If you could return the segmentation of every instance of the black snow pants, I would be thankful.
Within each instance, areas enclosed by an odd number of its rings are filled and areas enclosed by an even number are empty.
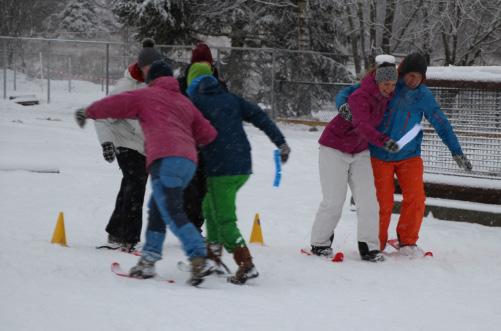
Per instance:
[[[140,241],[142,222],[142,210],[148,175],[145,168],[146,158],[138,152],[132,149],[122,147],[118,147],[117,161],[123,175],[114,210],[106,228],[107,232],[121,242],[125,244],[135,244]]]
[[[202,158],[201,153],[198,153],[198,166],[196,172],[188,185],[184,191],[184,210],[190,221],[202,232],[202,227],[204,222],[204,218],[202,208],[202,202],[204,197],[207,192],[206,176],[204,173],[204,167]]]

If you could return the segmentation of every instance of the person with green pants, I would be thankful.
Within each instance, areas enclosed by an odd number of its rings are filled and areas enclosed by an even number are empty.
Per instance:
[[[290,151],[283,135],[275,124],[260,107],[236,95],[226,91],[212,75],[211,67],[205,63],[194,63],[190,69],[187,93],[195,105],[218,131],[218,136],[212,143],[202,148],[202,154],[205,160],[204,169],[207,176],[207,193],[203,202],[203,212],[206,219],[208,250],[208,257],[219,263],[223,247],[232,254],[239,268],[234,275],[228,278],[231,283],[238,284],[244,284],[249,279],[258,277],[258,272],[253,263],[251,254],[237,225],[236,206],[236,194],[249,178],[252,171],[251,148],[243,126],[244,121],[249,122],[263,131],[279,149],[282,163],[287,161]]]

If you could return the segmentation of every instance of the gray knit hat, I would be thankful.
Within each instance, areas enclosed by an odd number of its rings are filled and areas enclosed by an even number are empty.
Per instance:
[[[398,77],[398,74],[396,69],[395,64],[385,62],[377,67],[375,75],[375,80],[378,84],[379,83],[386,81],[397,81]]]
[[[154,47],[155,43],[154,43],[153,39],[148,38],[142,41],[142,43],[143,47],[138,56],[138,58],[137,62],[139,67],[142,68],[146,66],[150,65],[154,62],[162,59],[163,57],[161,53],[155,48]]]

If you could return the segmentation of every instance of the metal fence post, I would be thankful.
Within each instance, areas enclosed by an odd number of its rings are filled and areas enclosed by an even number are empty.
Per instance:
[[[14,59],[13,66],[13,88],[15,92],[17,89],[17,81],[16,83],[17,77],[17,73],[15,61]]]
[[[68,78],[69,76],[68,81],[68,90],[70,93],[72,88],[71,83],[72,67],[71,64],[71,56],[69,56],[68,59],[68,75],[69,73]]]
[[[108,95],[109,91],[109,46],[110,46],[108,42],[106,45],[106,95]]]
[[[105,77],[102,75],[104,75],[105,67],[105,60],[103,57],[101,60],[101,71],[100,76],[101,88],[101,92],[104,92],[104,85]]]
[[[216,58],[217,60],[216,67],[218,71],[218,75],[221,77],[223,77],[220,64],[221,63],[220,60],[220,49],[218,48],[216,48]]]
[[[3,98],[6,99],[7,97],[7,39],[5,39],[3,45],[4,43],[3,52]]]
[[[50,73],[51,57],[51,43],[49,40],[48,44],[47,59],[47,103],[50,103],[51,90],[50,85],[50,77],[51,71]]]
[[[272,118],[275,120],[277,116],[275,106],[275,56],[275,49],[273,49],[272,52],[272,61],[271,80],[271,91],[272,93],[271,98],[271,102]]]

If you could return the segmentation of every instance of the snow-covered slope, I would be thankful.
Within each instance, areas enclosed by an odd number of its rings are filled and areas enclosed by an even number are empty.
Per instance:
[[[245,286],[228,285],[223,278],[212,277],[198,289],[185,284],[188,274],[176,269],[177,261],[184,259],[178,242],[170,233],[166,242],[164,259],[158,263],[158,274],[177,280],[175,284],[120,278],[110,273],[110,263],[118,260],[126,269],[136,262],[137,257],[122,253],[96,250],[95,246],[104,242],[106,237],[104,228],[111,213],[121,177],[117,165],[104,162],[91,121],[83,131],[74,124],[73,110],[102,96],[99,86],[81,83],[71,94],[55,88],[51,105],[24,107],[0,100],[0,244],[0,295],[2,302],[0,313],[0,329],[5,330],[424,330],[496,330],[501,322],[501,229],[471,224],[441,221],[430,218],[424,220],[420,242],[423,248],[433,250],[435,258],[414,260],[390,256],[385,263],[374,264],[360,261],[356,248],[356,214],[346,207],[336,233],[335,248],[345,251],[345,262],[337,264],[299,254],[299,249],[308,245],[312,221],[321,198],[317,167],[317,132],[309,132],[299,127],[282,127],[292,149],[290,161],[283,168],[282,185],[277,189],[273,188],[273,146],[258,129],[246,127],[253,148],[254,174],[238,196],[238,212],[240,228],[248,239],[255,213],[260,212],[265,246],[250,245],[261,277]],[[59,211],[64,211],[68,248],[49,244]],[[36,173],[16,169],[58,169],[60,173]],[[235,270],[231,257],[226,254],[224,260]],[[393,235],[397,215],[391,229]]]

